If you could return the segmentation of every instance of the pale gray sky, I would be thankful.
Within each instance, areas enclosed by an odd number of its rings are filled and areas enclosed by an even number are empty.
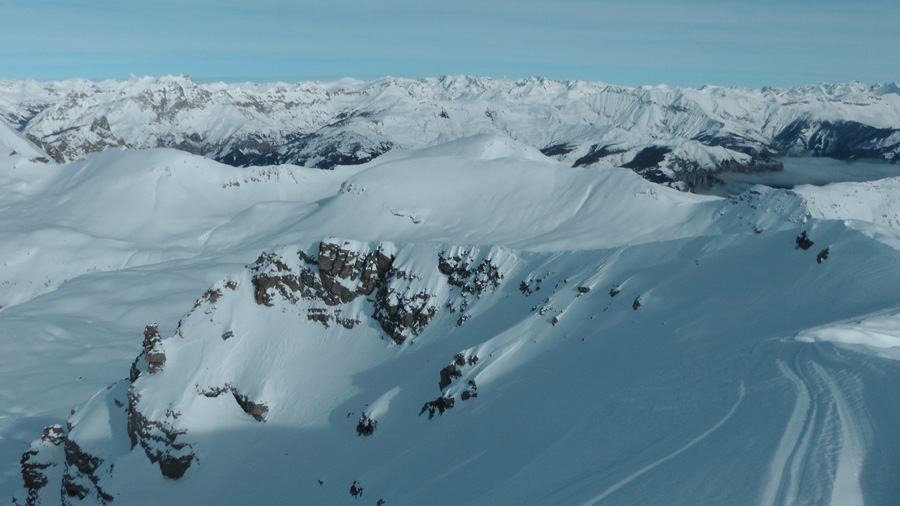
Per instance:
[[[900,1],[766,0],[607,1],[603,0],[459,0],[441,3],[404,0],[359,1],[355,0],[301,1],[277,0],[0,0],[4,28],[0,33],[0,77],[50,79],[77,77],[96,79],[185,73],[198,80],[278,80],[333,79],[348,76],[366,80],[387,75],[417,77],[452,74],[518,78],[536,75],[559,79],[596,80],[628,85],[664,83],[695,86],[706,84],[763,86],[858,80],[870,83],[900,80]]]

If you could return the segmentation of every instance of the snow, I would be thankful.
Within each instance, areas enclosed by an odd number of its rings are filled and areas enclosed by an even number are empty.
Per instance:
[[[392,77],[366,82],[347,79],[331,82],[208,84],[194,82],[183,75],[97,82],[78,80],[46,83],[0,80],[0,113],[25,132],[50,141],[67,140],[63,155],[68,161],[81,158],[104,143],[116,145],[119,139],[129,147],[183,146],[216,158],[232,152],[254,153],[258,142],[279,146],[276,155],[293,162],[324,163],[323,153],[337,146],[346,151],[373,154],[392,148],[418,149],[480,134],[500,134],[537,149],[563,143],[577,149],[558,157],[571,166],[593,146],[610,146],[634,153],[649,145],[687,146],[690,155],[698,154],[697,139],[707,137],[734,141],[758,148],[772,144],[776,136],[796,121],[856,122],[876,128],[896,128],[900,121],[900,96],[888,85],[867,86],[856,83],[756,90],[707,86],[699,89],[658,86],[633,88],[594,83],[536,78],[517,80],[451,76],[415,80]],[[747,156],[739,151],[713,143],[699,150],[701,167],[712,159],[725,160]],[[97,132],[90,126],[102,117],[110,123],[109,132]],[[881,144],[886,149],[896,144],[896,133]],[[625,160],[603,160],[600,164],[629,162]]]
[[[484,133],[425,148],[394,150],[366,164],[323,171],[294,166],[235,168],[172,149],[111,150],[65,165],[1,159],[0,278],[0,497],[24,499],[18,460],[48,424],[71,422],[70,439],[101,460],[94,479],[78,474],[90,493],[72,504],[99,504],[95,484],[114,498],[112,504],[350,504],[383,499],[389,504],[892,504],[900,494],[895,429],[900,413],[892,391],[900,378],[898,318],[897,182],[893,179],[781,190],[757,186],[730,198],[686,194],[647,182],[627,169],[572,168],[504,135]],[[402,345],[391,339],[376,318],[379,291],[337,304],[271,290],[271,306],[256,303],[253,264],[262,252],[277,254],[267,273],[319,271],[299,255],[317,256],[321,242],[364,257],[376,250],[393,257],[393,276],[382,281],[385,300],[397,305],[425,293],[420,311],[435,313],[420,332],[407,331]],[[126,432],[129,390],[140,413],[169,427],[195,458],[181,479],[168,479]],[[157,321],[166,360],[154,375],[140,356],[135,382],[125,378],[142,349],[142,328]],[[499,276],[473,289],[476,272],[453,284],[441,257],[472,269],[489,264]],[[490,93],[494,82],[451,77],[435,81],[449,93]],[[442,396],[454,396],[454,407],[430,419],[421,406]],[[442,392],[440,372],[460,354],[465,364]],[[241,395],[268,408],[261,422],[235,400]],[[364,412],[378,422],[371,437],[354,430]],[[531,80],[517,85],[523,94],[558,83]],[[337,278],[338,289],[359,290],[361,277]],[[566,93],[592,92],[591,83],[568,83]],[[816,243],[807,251],[795,247],[802,230]],[[418,88],[398,79],[385,85],[393,90]],[[326,325],[309,317],[319,311],[336,318]],[[367,83],[331,83],[329,93]],[[365,488],[359,501],[348,493],[353,482]],[[473,381],[478,395],[462,401]],[[641,90],[651,97],[674,89]],[[359,321],[349,329],[337,317]]]
[[[46,156],[42,151],[18,132],[14,130],[11,126],[0,120],[0,154],[11,156],[27,157],[34,158]]]

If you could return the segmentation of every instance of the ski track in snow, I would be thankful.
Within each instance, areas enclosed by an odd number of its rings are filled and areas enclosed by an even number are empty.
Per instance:
[[[864,505],[861,485],[859,481],[865,449],[865,434],[864,430],[867,426],[858,418],[865,413],[864,407],[856,404],[861,404],[861,397],[858,391],[851,392],[851,397],[845,397],[837,381],[819,365],[814,363],[813,367],[822,379],[832,395],[840,424],[841,448],[838,459],[837,468],[831,495],[830,506]]]
[[[713,433],[726,423],[734,414],[745,397],[746,391],[743,381],[740,386],[739,397],[728,413],[717,423],[712,427],[692,440],[681,448],[670,454],[635,472],[607,489],[599,495],[583,503],[582,506],[591,506],[599,502],[639,477],[683,453]]]
[[[778,447],[770,469],[771,479],[767,485],[760,505],[791,504],[797,497],[802,462],[807,454],[807,450],[812,432],[811,421],[815,419],[817,406],[811,402],[811,397],[809,388],[803,380],[791,371],[789,367],[782,361],[778,361],[777,365],[780,370],[790,381],[794,387],[797,397],[794,408]]]
[[[858,383],[845,373],[836,379],[819,363],[803,361],[799,356],[792,369],[779,360],[777,366],[793,386],[797,397],[795,405],[772,461],[769,479],[759,506],[777,506],[827,504],[834,506],[863,505],[864,499],[859,479],[868,438],[867,423],[861,418],[865,412]]]

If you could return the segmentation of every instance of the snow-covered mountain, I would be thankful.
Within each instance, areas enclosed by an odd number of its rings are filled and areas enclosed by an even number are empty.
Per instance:
[[[779,170],[781,165],[774,157],[787,155],[900,161],[900,95],[895,84],[868,86],[858,83],[755,90],[709,86],[697,89],[662,86],[631,88],[600,83],[533,78],[515,81],[461,76],[417,80],[386,78],[370,82],[353,81],[252,84],[201,84],[187,76],[101,81],[72,80],[60,82],[0,81],[0,114],[60,162],[77,160],[89,153],[118,146],[176,148],[238,166],[290,163],[321,168],[364,163],[394,148],[419,149],[478,134],[502,135],[538,149],[570,166],[627,167],[651,180],[685,188],[705,184],[718,172]]]
[[[41,153],[18,133],[1,129],[0,156],[0,228],[4,236],[0,287],[0,497],[19,505],[268,504],[709,504],[894,504],[900,495],[900,403],[893,391],[900,377],[900,232],[898,179],[779,190],[759,186],[731,198],[700,196],[657,185],[621,168],[572,167],[504,134],[485,133],[417,149],[394,149],[369,162],[327,171],[291,165],[237,168],[174,149],[108,150],[65,165],[41,162]]]

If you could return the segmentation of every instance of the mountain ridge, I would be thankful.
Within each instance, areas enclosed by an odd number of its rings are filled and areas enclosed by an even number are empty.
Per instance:
[[[718,172],[780,170],[779,156],[827,156],[846,160],[864,158],[897,161],[900,150],[900,97],[890,84],[869,86],[859,83],[757,89],[715,87],[686,88],[664,85],[631,88],[597,82],[557,81],[537,77],[518,80],[449,76],[416,80],[388,77],[369,82],[351,81],[252,84],[198,83],[183,75],[94,82],[79,79],[52,83],[0,80],[0,114],[59,161],[77,160],[87,153],[124,145],[132,148],[173,147],[238,166],[288,163],[323,168],[367,162],[394,148],[416,149],[482,133],[502,134],[538,149],[570,166],[626,166],[651,180],[686,189],[707,184]]]

